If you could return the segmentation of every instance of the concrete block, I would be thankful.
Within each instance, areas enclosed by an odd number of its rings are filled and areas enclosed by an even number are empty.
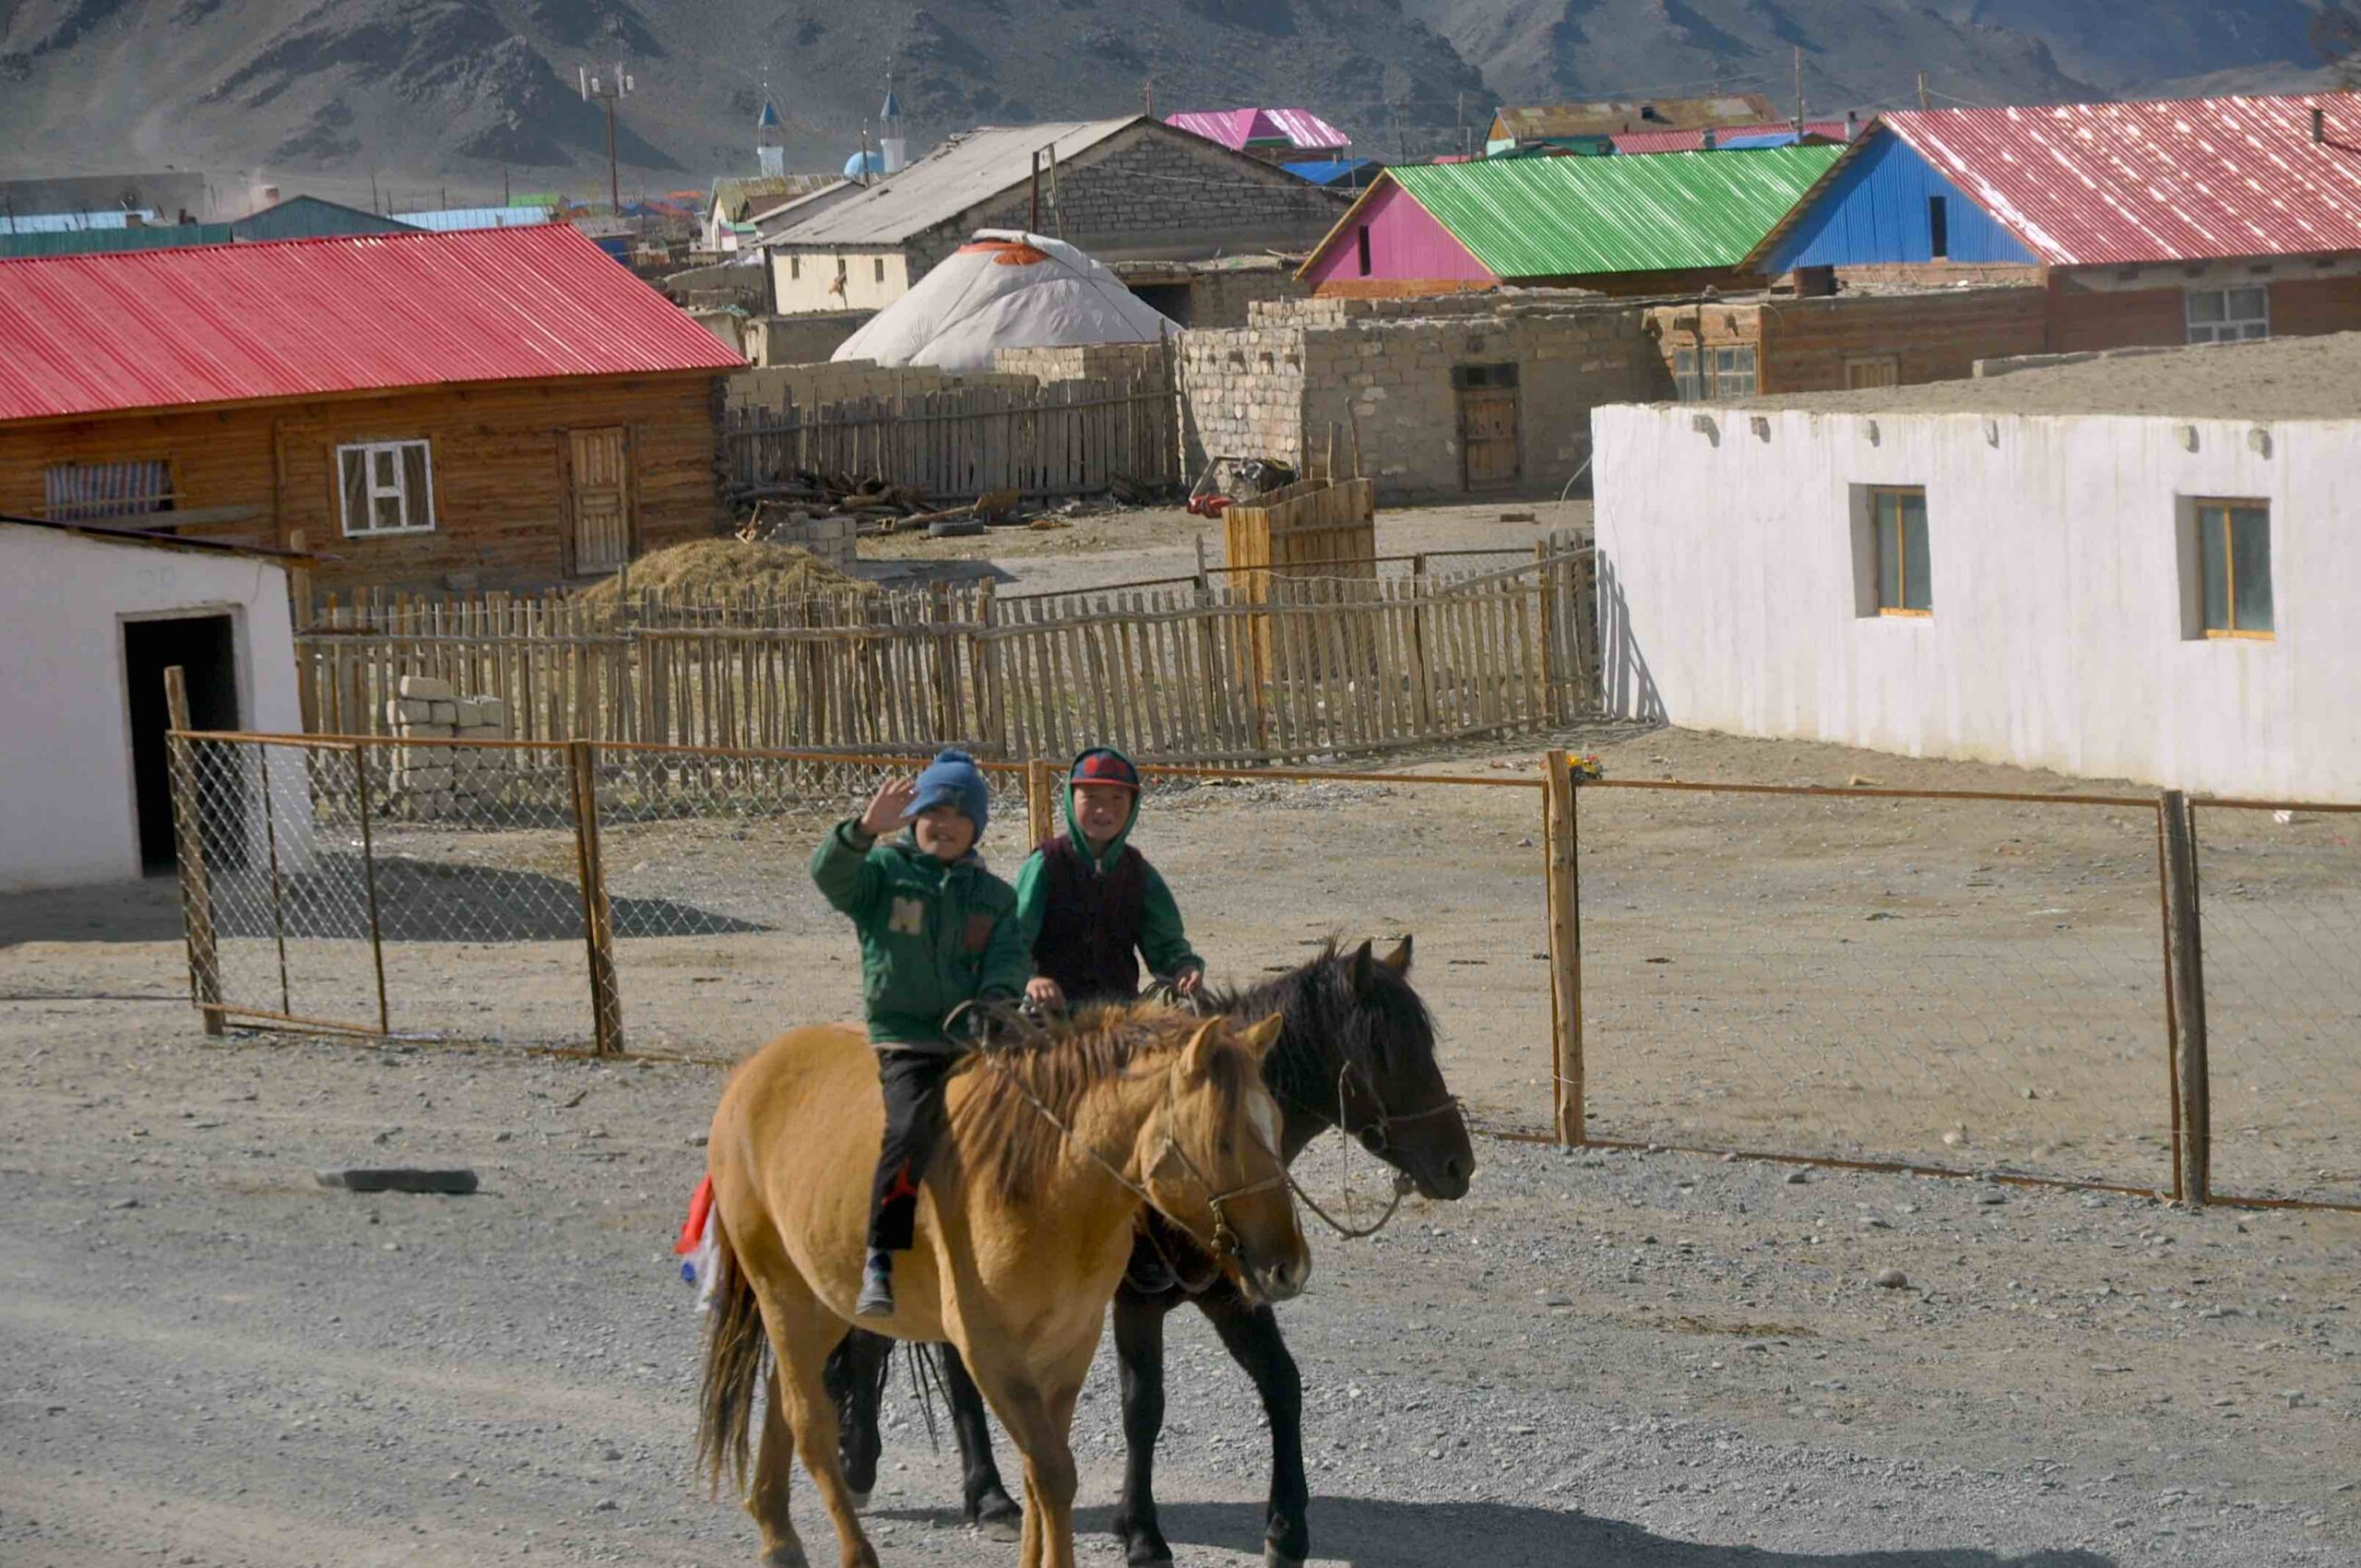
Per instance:
[[[456,695],[455,688],[449,682],[429,677],[412,675],[401,677],[398,685],[398,695],[404,698],[428,700],[448,700]]]
[[[397,729],[431,721],[433,705],[429,700],[403,697],[388,699],[386,707],[386,716],[388,723]]]
[[[438,725],[453,726],[457,724],[458,707],[457,700],[453,698],[434,699],[431,705],[430,721]]]

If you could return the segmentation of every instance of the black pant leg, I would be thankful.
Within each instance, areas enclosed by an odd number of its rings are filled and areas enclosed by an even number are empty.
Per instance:
[[[943,1084],[958,1061],[956,1053],[887,1050],[877,1053],[885,1115],[884,1137],[872,1187],[872,1216],[867,1243],[872,1251],[902,1252],[912,1246],[919,1186],[930,1158],[945,1127]]]

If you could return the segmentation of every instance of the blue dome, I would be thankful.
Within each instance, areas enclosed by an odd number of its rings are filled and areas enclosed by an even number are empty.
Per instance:
[[[843,177],[849,180],[882,175],[885,172],[884,162],[882,153],[872,150],[861,153],[857,153],[848,159],[843,167]]]

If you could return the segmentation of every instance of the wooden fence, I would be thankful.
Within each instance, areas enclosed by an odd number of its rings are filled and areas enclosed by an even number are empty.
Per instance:
[[[760,619],[743,604],[644,600],[629,616],[562,600],[397,600],[342,608],[296,638],[304,724],[314,733],[386,734],[386,706],[406,673],[448,679],[466,695],[504,698],[516,740],[635,742],[731,748],[906,751],[959,740],[991,756],[1058,755],[1106,742],[1162,762],[1276,762],[1556,728],[1595,707],[1597,672],[1591,552],[1540,545],[1533,561],[1506,570],[1387,577],[1277,579],[1256,600],[1235,587],[1194,586],[1000,601],[990,588],[767,604]]]
[[[1029,498],[1095,494],[1127,486],[1153,489],[1182,483],[1178,399],[1169,379],[1053,381],[1035,390],[974,386],[776,408],[734,408],[725,411],[721,441],[731,486],[742,494],[791,481],[797,471],[881,478],[950,503],[1006,490]]]

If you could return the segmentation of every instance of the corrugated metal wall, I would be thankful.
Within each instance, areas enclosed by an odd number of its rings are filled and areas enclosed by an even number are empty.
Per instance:
[[[1975,202],[1892,134],[1878,134],[1815,199],[1768,254],[1763,271],[1774,276],[1800,266],[1850,266],[1926,262],[1936,259],[1931,244],[1928,199],[1939,196],[1946,200],[1948,259],[1954,262],[2035,264],[2038,259]]]

